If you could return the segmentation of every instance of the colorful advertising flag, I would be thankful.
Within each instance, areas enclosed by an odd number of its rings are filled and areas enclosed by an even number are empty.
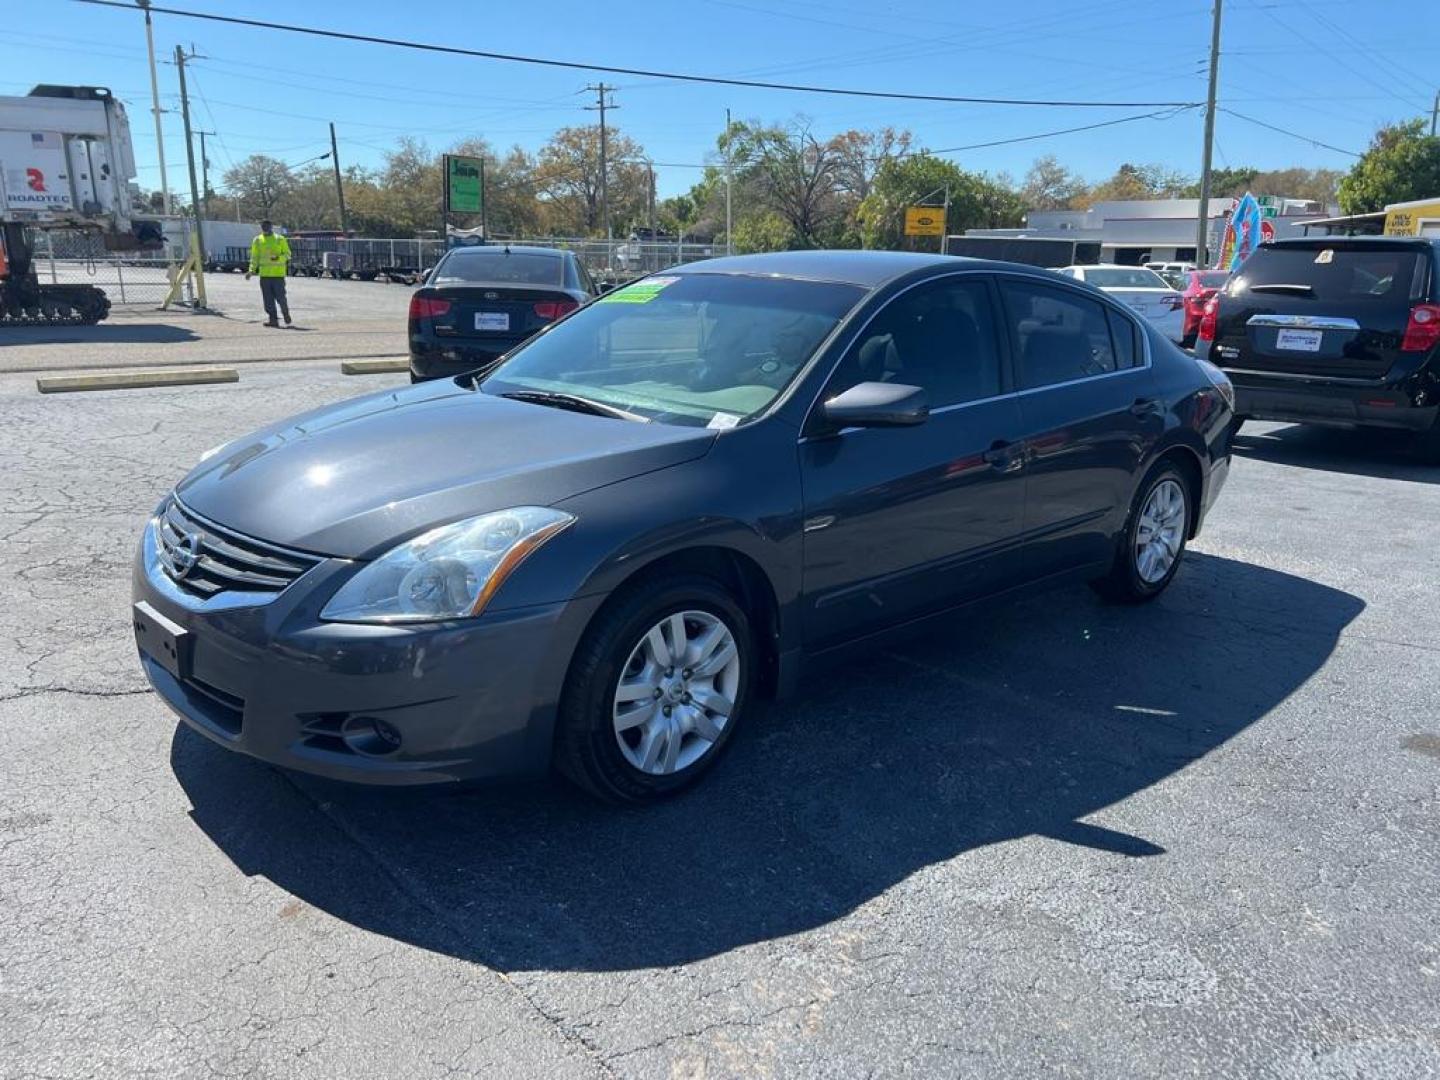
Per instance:
[[[1215,268],[1233,271],[1255,250],[1263,240],[1264,220],[1262,209],[1255,197],[1248,190],[1234,205],[1229,216]]]

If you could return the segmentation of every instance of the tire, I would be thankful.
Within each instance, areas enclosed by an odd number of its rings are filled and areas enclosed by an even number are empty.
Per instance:
[[[1134,604],[1147,602],[1159,596],[1173,580],[1181,564],[1194,513],[1194,495],[1185,478],[1174,465],[1160,461],[1147,475],[1139,487],[1117,546],[1114,563],[1109,573],[1092,584],[1103,597],[1114,602]],[[1142,528],[1159,519],[1160,529],[1151,528],[1148,533],[1156,539],[1147,544],[1142,542]],[[1174,502],[1177,492],[1179,500],[1178,508]],[[1168,551],[1168,562],[1163,561]]]
[[[611,803],[647,803],[675,794],[699,780],[718,761],[747,714],[756,668],[756,643],[748,615],[722,585],[706,576],[680,575],[647,580],[617,595],[594,619],[577,648],[560,699],[554,762],[561,773],[592,795]],[[657,660],[660,645],[671,664],[674,618],[684,624],[691,666],[661,667]],[[716,672],[684,678],[684,671],[699,672],[722,661]],[[716,647],[701,659],[701,651],[708,642]],[[734,658],[725,659],[729,644],[734,646]]]

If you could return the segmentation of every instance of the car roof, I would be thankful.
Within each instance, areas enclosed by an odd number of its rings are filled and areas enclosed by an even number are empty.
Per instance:
[[[1033,271],[1037,268],[997,261],[936,254],[882,251],[840,250],[805,250],[712,258],[667,270],[664,274],[724,274],[773,276],[852,284],[868,288],[875,288],[915,272],[930,268],[954,267],[963,263],[969,268]]]
[[[1330,247],[1368,247],[1372,250],[1378,245],[1383,248],[1389,246],[1416,249],[1431,247],[1440,248],[1440,239],[1421,236],[1372,235],[1368,236],[1358,236],[1294,237],[1276,240],[1262,246],[1282,248],[1320,249]]]

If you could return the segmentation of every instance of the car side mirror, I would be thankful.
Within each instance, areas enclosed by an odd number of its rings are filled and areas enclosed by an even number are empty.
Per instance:
[[[827,422],[836,429],[847,427],[893,427],[912,426],[922,423],[928,418],[929,412],[925,391],[919,387],[898,383],[862,382],[846,390],[822,405],[822,414]]]
[[[596,295],[599,296],[611,291],[617,286],[612,282],[601,281],[596,283]]]

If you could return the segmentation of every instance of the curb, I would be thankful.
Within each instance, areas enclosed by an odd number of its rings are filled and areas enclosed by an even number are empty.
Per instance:
[[[200,384],[238,382],[238,373],[235,368],[208,366],[103,372],[84,372],[73,375],[36,378],[36,386],[40,394]]]
[[[362,375],[367,374],[409,372],[409,360],[405,358],[385,358],[383,359],[355,359],[342,361],[339,368],[342,374],[349,375]]]

